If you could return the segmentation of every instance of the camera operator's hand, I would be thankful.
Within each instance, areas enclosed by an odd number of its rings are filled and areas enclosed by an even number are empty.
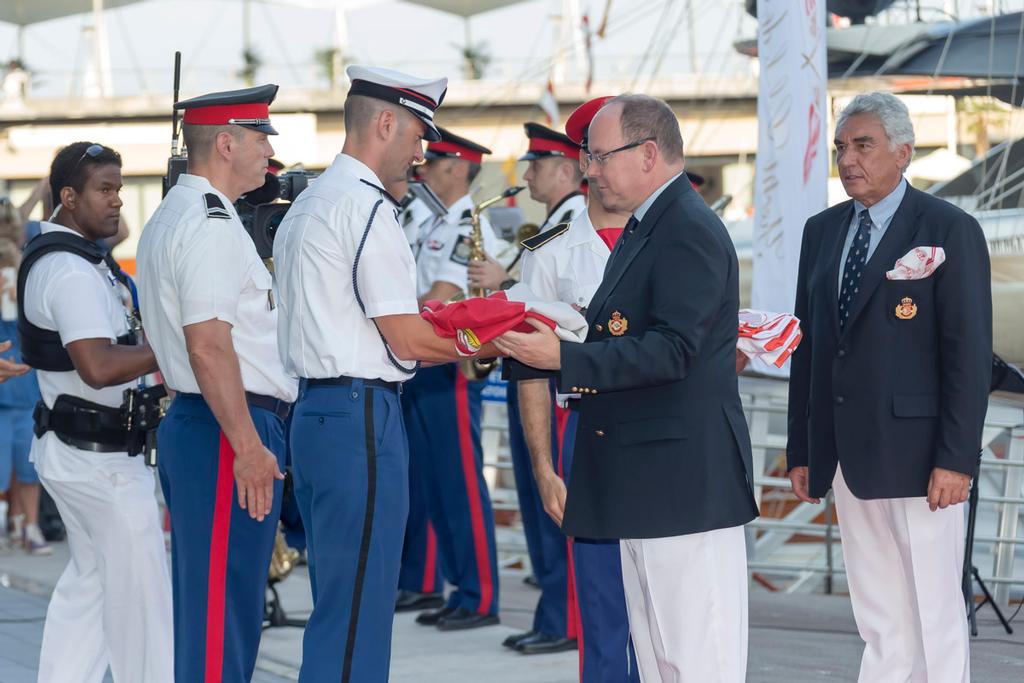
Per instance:
[[[272,511],[274,480],[284,480],[284,475],[279,469],[277,459],[258,439],[254,444],[235,452],[233,469],[237,489],[239,505],[249,512],[250,517],[261,521]]]

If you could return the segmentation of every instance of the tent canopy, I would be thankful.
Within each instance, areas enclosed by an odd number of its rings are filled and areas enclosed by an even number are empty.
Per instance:
[[[465,18],[511,5],[520,3],[525,0],[405,0],[410,3],[423,6],[460,16]]]
[[[19,26],[25,26],[63,17],[87,13],[94,10],[93,0],[3,0],[0,4],[0,21]],[[101,0],[101,9],[110,9],[132,4],[141,0]]]

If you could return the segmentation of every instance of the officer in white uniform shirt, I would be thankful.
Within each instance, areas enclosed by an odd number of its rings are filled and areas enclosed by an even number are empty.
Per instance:
[[[152,343],[167,386],[178,392],[160,429],[158,466],[171,520],[174,597],[176,678],[182,683],[209,680],[238,683],[252,679],[261,632],[265,588],[280,508],[285,450],[284,421],[297,392],[297,382],[283,369],[276,343],[277,314],[270,275],[232,205],[239,196],[262,185],[273,150],[266,136],[276,133],[269,121],[269,106],[278,88],[272,85],[193,98],[174,105],[184,111],[183,135],[189,154],[189,173],[180,176],[145,227],[138,248],[139,289]]]
[[[523,125],[528,141],[528,151],[518,159],[530,163],[523,177],[527,184],[531,198],[545,205],[546,216],[538,232],[546,232],[557,225],[570,222],[575,216],[586,211],[586,198],[580,190],[583,177],[577,162],[580,146],[564,134],[537,123],[529,122]],[[522,250],[506,267],[490,256],[485,262],[471,264],[469,270],[470,284],[490,290],[507,289],[515,283],[512,274],[522,255]]]
[[[53,591],[44,625],[38,680],[42,683],[102,680],[109,665],[114,683],[173,681],[171,589],[153,475],[142,457],[129,457],[132,440],[125,427],[125,392],[139,386],[139,378],[157,369],[152,349],[133,340],[134,312],[125,308],[123,286],[133,286],[97,241],[117,233],[122,179],[120,156],[109,147],[78,141],[57,152],[49,176],[56,212],[27,247],[19,280],[19,332],[25,362],[37,368],[42,399],[34,412],[36,436],[30,452],[41,481],[55,501],[68,534],[70,560]]]
[[[484,380],[468,379],[455,363],[424,368],[406,386],[402,405],[410,444],[410,512],[400,589],[414,592],[417,586],[408,581],[427,575],[427,517],[433,528],[440,564],[448,584],[454,587],[445,603],[418,615],[417,622],[448,631],[485,626],[498,622],[498,573],[492,505],[483,472],[480,426]],[[483,156],[491,150],[438,126],[442,139],[428,143],[425,164],[418,169],[422,179],[448,209],[447,214],[422,226],[416,252],[419,300],[446,300],[466,290],[467,270],[472,251],[471,218],[474,202],[468,191],[480,170]],[[497,241],[487,220],[481,216],[481,236],[485,250],[494,250]],[[401,610],[429,606],[405,592],[396,607]],[[417,505],[421,495],[426,506]]]
[[[432,115],[443,99],[448,79],[419,79],[390,70],[351,66],[346,71],[352,83],[344,108],[346,136],[342,151],[327,170],[295,202],[275,235],[274,258],[279,284],[281,319],[278,331],[282,355],[288,371],[300,377],[300,390],[290,434],[296,495],[306,531],[314,607],[304,634],[300,680],[372,683],[388,679],[391,634],[403,537],[408,509],[407,446],[398,395],[400,384],[415,373],[417,360],[443,362],[458,358],[453,340],[437,338],[431,325],[418,316],[413,257],[396,217],[397,201],[385,190],[404,179],[411,165],[423,159],[422,140],[439,138]],[[490,344],[480,353],[494,353]]]
[[[538,653],[566,649],[576,642],[575,608],[565,538],[545,513],[534,479],[531,458],[522,431],[517,392],[510,390],[507,394],[510,451],[526,540],[532,566],[542,593],[531,630],[510,636],[504,642],[505,647]],[[532,199],[545,204],[546,216],[537,235],[524,241],[523,245],[544,243],[556,233],[561,234],[575,217],[586,212],[586,198],[580,191],[583,176],[579,166],[580,145],[561,132],[533,122],[524,124],[529,147],[520,160],[530,163],[523,176]],[[515,283],[512,266],[507,270],[500,268],[495,260],[490,258],[484,263],[471,265],[469,269],[470,285],[507,288]],[[526,248],[522,246],[512,265],[525,268]],[[536,647],[530,651],[518,648],[524,639],[532,641]],[[559,440],[556,434],[548,451],[557,450]],[[535,292],[542,299],[548,294]]]

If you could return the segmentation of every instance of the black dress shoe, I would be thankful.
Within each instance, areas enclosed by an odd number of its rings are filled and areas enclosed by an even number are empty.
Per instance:
[[[538,633],[531,637],[520,641],[514,648],[519,652],[526,655],[554,653],[578,649],[578,641],[574,638],[569,638],[541,633]]]
[[[446,606],[421,612],[415,619],[416,623],[428,626],[436,626],[440,620],[456,611],[454,607]]]
[[[500,623],[498,615],[484,615],[462,608],[458,608],[448,614],[441,617],[437,623],[437,628],[442,631],[448,631],[463,630],[493,625]]]
[[[402,612],[440,608],[444,606],[445,602],[443,594],[439,593],[421,593],[402,589],[404,590],[399,590],[395,608],[395,612]]]
[[[510,635],[503,641],[502,645],[507,648],[514,649],[523,640],[531,637],[537,635],[538,631],[531,631]]]
[[[529,574],[523,578],[523,583],[532,587],[539,589],[540,587],[539,581],[535,575]]]

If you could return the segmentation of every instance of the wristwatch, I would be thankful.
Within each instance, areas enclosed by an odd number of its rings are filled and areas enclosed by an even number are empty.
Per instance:
[[[500,290],[507,290],[509,289],[518,283],[516,279],[512,278],[503,281],[499,286]]]

